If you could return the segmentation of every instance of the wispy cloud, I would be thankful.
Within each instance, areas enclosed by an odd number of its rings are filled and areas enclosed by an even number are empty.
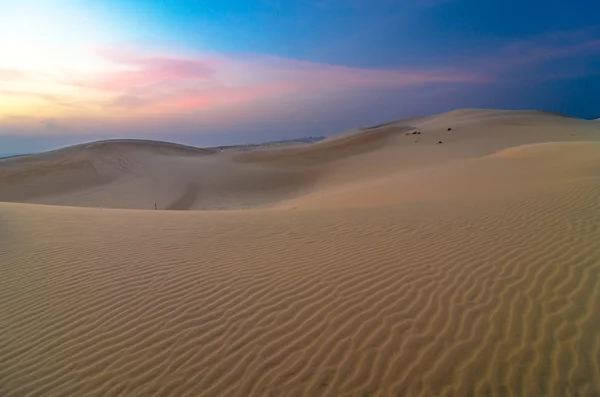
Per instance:
[[[199,110],[232,104],[311,92],[327,95],[373,88],[397,88],[438,83],[479,83],[485,81],[485,76],[449,69],[427,70],[375,69],[352,68],[267,56],[230,56],[215,54],[175,55],[156,54],[146,55],[141,52],[101,51],[105,58],[115,64],[115,71],[95,74],[84,79],[65,79],[62,83],[109,94],[113,98],[105,102],[106,107],[133,110],[144,110],[173,112],[178,111]]]
[[[9,80],[18,79],[23,77],[23,73],[19,71],[12,69],[0,68],[0,81],[3,80]]]
[[[396,68],[384,69],[348,67],[263,55],[233,55],[213,53],[154,52],[142,49],[114,48],[110,50],[93,51],[101,68],[82,69],[82,73],[73,73],[67,68],[56,68],[49,72],[0,68],[0,104],[5,114],[34,116],[46,120],[54,120],[45,129],[52,131],[67,125],[70,120],[88,117],[105,120],[116,119],[120,122],[148,116],[177,118],[181,115],[198,119],[208,115],[214,120],[271,117],[275,108],[288,113],[294,111],[301,113],[306,109],[322,104],[326,107],[350,98],[359,98],[367,92],[401,91],[421,87],[452,87],[455,91],[466,85],[483,85],[505,81],[524,70],[534,69],[540,65],[551,65],[556,61],[600,54],[599,28],[589,28],[576,31],[553,32],[508,44],[487,55],[483,54],[457,64],[431,68]],[[548,70],[541,78],[569,78],[563,70]],[[582,73],[582,68],[575,68],[576,73]]]
[[[495,75],[499,75],[538,66],[562,59],[573,59],[594,54],[600,54],[600,27],[591,27],[577,30],[549,32],[526,40],[519,40],[509,44],[491,56],[474,63],[472,70],[485,70]],[[569,76],[563,72],[562,76]]]
[[[100,73],[77,83],[85,87],[107,90],[114,90],[129,89],[135,87],[142,87],[166,81],[204,81],[212,79],[217,65],[212,61],[205,59],[191,59],[155,56],[145,57],[134,54],[107,50],[98,52],[108,60],[116,64],[127,67],[127,69],[111,72]]]

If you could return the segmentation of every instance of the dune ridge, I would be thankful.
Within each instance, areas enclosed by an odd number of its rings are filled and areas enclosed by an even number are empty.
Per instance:
[[[409,118],[331,137],[311,144],[245,152],[220,152],[161,142],[137,140],[116,140],[84,144],[45,153],[0,160],[0,201],[108,208],[153,209],[155,202],[160,209],[255,209],[276,206],[283,202],[311,194],[318,194],[321,190],[418,168],[444,166],[453,162],[482,157],[510,147],[545,142],[586,142],[598,140],[599,128],[597,123],[544,112],[529,111],[460,110],[433,116]]]
[[[597,123],[543,113],[469,110],[390,123],[308,145],[245,153],[156,153],[133,143],[102,155],[125,160],[103,167],[97,156],[78,147],[34,161],[53,161],[61,166],[51,173],[37,174],[27,161],[0,162],[0,201],[0,220],[0,396],[417,396],[422,397],[519,396],[595,396],[600,394],[600,176],[600,130]],[[73,176],[83,179],[95,173],[78,159],[90,160],[100,175],[93,188],[67,185]],[[206,209],[202,211],[155,211],[146,205],[164,189],[164,201],[174,209]],[[21,185],[25,181],[40,190],[30,195]],[[109,201],[117,208],[90,208]],[[42,190],[59,181],[64,184],[50,192]]]

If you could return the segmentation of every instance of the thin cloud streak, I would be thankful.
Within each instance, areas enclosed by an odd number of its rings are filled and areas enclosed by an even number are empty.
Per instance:
[[[170,104],[182,103],[186,109],[196,102],[200,108],[232,102],[236,103],[274,96],[299,94],[307,91],[338,92],[343,91],[347,92],[367,88],[390,87],[397,88],[435,83],[469,83],[486,81],[483,77],[458,71],[446,70],[384,70],[351,68],[271,57],[239,58],[230,57],[186,59],[174,57],[170,58],[162,57],[160,61],[160,70],[156,70],[151,59],[137,58],[136,70],[127,72],[126,78],[117,77],[117,87],[122,91],[116,104],[123,103],[122,99],[127,97],[126,105],[135,103],[137,108],[154,103],[164,102],[164,97],[171,98]],[[96,82],[96,88],[105,89],[115,89],[114,80]],[[144,94],[138,94],[140,88],[146,89]],[[146,82],[146,87],[140,87],[140,82]]]
[[[516,41],[503,48],[495,55],[478,62],[472,70],[485,70],[497,76],[517,70],[517,71],[556,60],[574,58],[589,54],[600,53],[600,29],[595,27],[580,30],[552,32],[527,40]]]
[[[12,69],[0,68],[0,81],[3,80],[10,80],[22,78],[24,74],[22,72]]]

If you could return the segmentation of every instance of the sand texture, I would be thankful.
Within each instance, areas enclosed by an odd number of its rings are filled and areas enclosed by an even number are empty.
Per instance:
[[[0,315],[0,396],[7,396],[479,396],[600,396],[600,123],[539,112],[461,110],[435,116],[411,118],[337,136],[312,144],[245,152],[218,152],[150,141],[112,141],[76,146],[42,154],[0,160]]]

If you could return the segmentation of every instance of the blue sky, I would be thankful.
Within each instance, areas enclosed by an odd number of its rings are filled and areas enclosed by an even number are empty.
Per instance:
[[[542,109],[587,118],[600,118],[600,41],[600,2],[589,0],[564,1],[388,0],[287,0],[227,1],[205,0],[161,1],[119,0],[96,2],[89,0],[27,0],[0,6],[0,51],[6,55],[0,58],[0,152],[35,151],[94,139],[137,137],[175,141],[202,146],[336,133],[347,129],[417,114],[430,114],[460,108]]]

